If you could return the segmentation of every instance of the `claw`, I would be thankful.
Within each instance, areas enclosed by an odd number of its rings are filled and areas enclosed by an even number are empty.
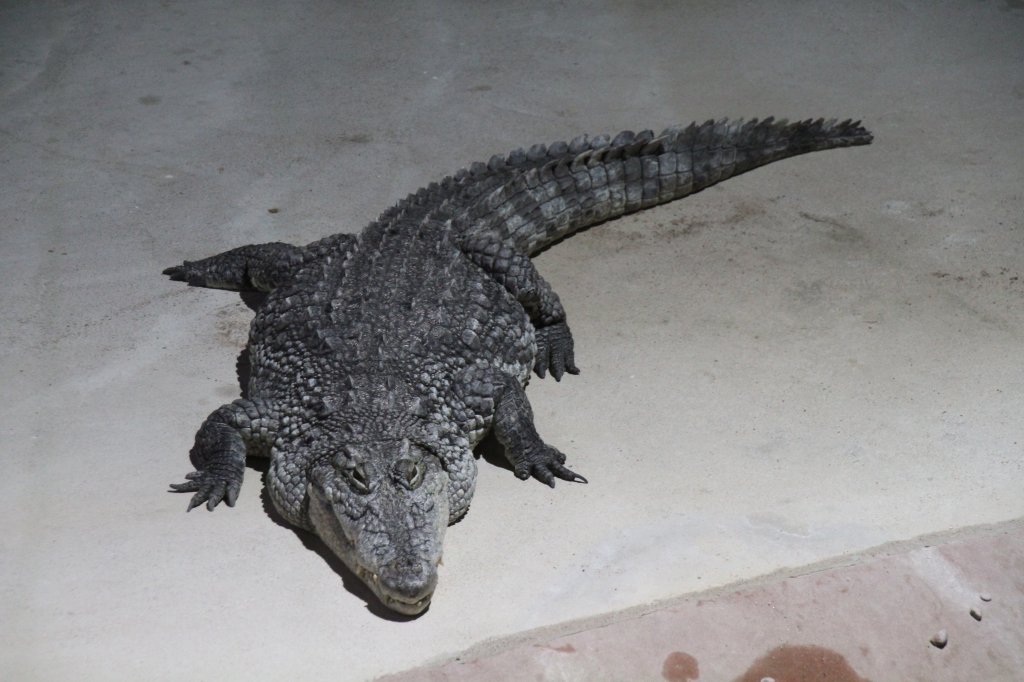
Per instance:
[[[165,269],[161,273],[167,276],[173,281],[186,281],[185,269],[184,266],[174,266]]]
[[[545,378],[548,367],[548,355],[546,347],[542,349],[539,349],[534,368],[535,373],[542,379]]]
[[[213,511],[222,500],[230,507],[234,506],[239,494],[241,482],[221,479],[207,472],[193,471],[185,476],[187,482],[176,484],[170,484],[170,489],[174,492],[194,492],[186,511],[190,511],[205,502],[208,510]]]
[[[588,482],[586,478],[561,465],[556,465],[553,467],[555,475],[564,480],[572,482],[587,484]]]
[[[543,446],[543,450],[527,456],[526,460],[519,463],[514,470],[516,477],[522,480],[526,480],[532,477],[549,486],[555,488],[556,478],[577,483],[588,483],[587,479],[564,466],[565,455],[555,448],[548,446]]]
[[[565,358],[565,368],[567,373],[571,374],[576,375],[580,374],[580,369],[575,365],[574,358],[574,353],[572,349],[570,349],[567,354]]]
[[[564,373],[565,369],[562,357],[556,356],[552,358],[551,369],[551,373],[556,382],[560,381]]]
[[[219,485],[214,487],[207,501],[206,505],[207,511],[213,511],[217,505],[221,502],[224,497],[224,486]]]
[[[175,492],[194,492],[199,490],[199,484],[195,482],[185,482],[187,483],[174,484],[170,484],[170,488]]]
[[[238,497],[240,489],[240,486],[236,484],[229,484],[225,498],[225,503],[230,507],[234,507]]]
[[[549,370],[553,378],[559,382],[565,373],[573,374],[579,374],[579,369],[575,364],[573,342],[571,334],[566,322],[559,322],[537,330],[537,355],[535,359],[534,371],[540,378],[544,378]]]
[[[190,261],[185,261],[182,265],[169,267],[162,271],[162,274],[168,276],[171,281],[184,282],[192,286],[205,286],[205,278],[201,272],[192,267],[194,263]]]
[[[185,512],[190,512],[194,508],[198,506],[204,502],[206,498],[205,493],[201,492],[197,492],[191,499],[189,504]]]

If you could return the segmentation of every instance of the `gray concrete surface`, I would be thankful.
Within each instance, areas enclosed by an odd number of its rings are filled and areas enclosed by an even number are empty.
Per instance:
[[[71,2],[0,4],[0,200],[2,447],[0,567],[0,672],[10,679],[365,679],[440,659],[489,638],[636,606],[929,533],[1024,515],[1021,460],[1024,131],[1024,13],[1019,2],[884,2],[550,3]],[[877,136],[874,146],[801,157],[757,171],[681,202],[596,228],[546,253],[537,262],[570,311],[583,376],[530,386],[540,430],[592,483],[549,490],[483,461],[474,508],[449,534],[440,585],[430,612],[412,623],[383,620],[314,542],[272,522],[261,499],[260,472],[250,469],[237,508],[184,514],[185,498],[164,491],[185,473],[193,433],[210,409],[239,395],[234,366],[251,313],[237,295],[175,286],[158,274],[165,266],[248,242],[297,241],[358,228],[406,193],[475,159],[534,142],[719,116],[862,117]]]

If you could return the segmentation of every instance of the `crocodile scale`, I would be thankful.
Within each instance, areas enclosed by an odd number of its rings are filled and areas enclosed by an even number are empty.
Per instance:
[[[872,135],[855,121],[809,120],[793,123],[768,120],[723,120],[666,129],[662,134],[625,132],[530,147],[478,162],[401,200],[357,235],[337,234],[303,246],[275,243],[249,245],[164,270],[171,279],[202,287],[268,292],[252,323],[248,344],[251,372],[245,397],[216,409],[201,426],[190,454],[195,470],[172,489],[193,494],[189,506],[235,505],[249,455],[270,457],[266,486],[275,509],[291,524],[313,532],[393,611],[414,616],[426,610],[435,589],[446,527],[466,515],[477,475],[473,448],[491,431],[501,444],[516,476],[554,485],[556,480],[587,482],[565,465],[565,456],[538,436],[524,389],[532,372],[557,379],[577,372],[572,337],[560,299],[534,267],[531,257],[567,236],[601,222],[685,196],[747,170],[796,154],[871,143]]]

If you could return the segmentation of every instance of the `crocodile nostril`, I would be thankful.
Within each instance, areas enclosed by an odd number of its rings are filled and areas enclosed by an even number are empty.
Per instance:
[[[379,583],[391,596],[401,598],[411,602],[427,598],[432,594],[437,584],[438,577],[436,567],[430,563],[412,557],[402,558],[380,568]]]

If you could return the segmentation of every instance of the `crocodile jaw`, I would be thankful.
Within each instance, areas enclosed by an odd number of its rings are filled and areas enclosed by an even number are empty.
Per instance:
[[[404,594],[388,593],[382,585],[379,574],[373,573],[361,567],[356,567],[354,572],[363,580],[386,607],[393,611],[406,615],[413,616],[418,615],[425,611],[430,604],[433,592],[437,583],[436,564],[432,569],[431,576],[416,596],[410,597]]]
[[[332,502],[317,484],[309,484],[309,515],[316,532],[329,548],[358,576],[386,607],[393,611],[410,616],[418,615],[427,609],[438,580],[437,569],[441,559],[441,552],[448,519],[447,496],[443,490],[430,511],[420,514],[420,533],[414,546],[396,546],[392,536],[388,560],[382,562],[358,536],[360,519],[347,519],[342,506]]]

